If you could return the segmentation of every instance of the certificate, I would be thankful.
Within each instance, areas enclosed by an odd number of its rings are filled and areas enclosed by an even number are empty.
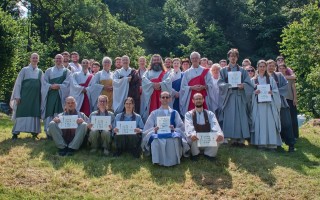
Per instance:
[[[171,133],[170,122],[170,116],[166,116],[162,117],[157,117],[157,125],[159,128],[157,132],[159,134],[167,133]]]
[[[91,122],[93,125],[91,129],[94,130],[110,130],[109,126],[111,123],[111,116],[92,116],[91,118]]]
[[[231,71],[233,72],[228,72],[228,83],[232,85],[231,86],[233,89],[234,87],[238,87],[238,84],[241,84],[241,72],[239,71]]]
[[[134,129],[136,128],[136,121],[117,121],[116,127],[120,130],[119,131],[117,134],[118,135],[135,135]]]
[[[77,122],[76,122],[78,118],[78,115],[63,115],[59,117],[60,121],[60,123],[58,123],[58,127],[61,129],[76,129],[78,126]]]
[[[197,146],[200,147],[216,147],[217,145],[216,138],[216,134],[212,132],[198,132],[197,135],[198,140],[197,141]]]
[[[271,94],[269,94],[270,88],[270,84],[267,84],[263,85],[257,85],[257,90],[260,90],[260,93],[258,95],[258,102],[270,102],[272,101],[271,96]]]

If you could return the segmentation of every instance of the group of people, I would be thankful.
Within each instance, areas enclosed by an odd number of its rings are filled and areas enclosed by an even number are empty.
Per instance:
[[[14,110],[13,118],[15,122],[12,132],[14,141],[21,131],[31,133],[35,139],[41,131],[40,119],[44,120],[44,128],[48,139],[52,139],[58,148],[60,156],[71,155],[78,149],[84,141],[90,143],[92,153],[101,149],[104,155],[109,155],[112,151],[114,156],[119,156],[126,151],[130,152],[134,157],[139,158],[143,152],[147,155],[151,155],[153,163],[165,166],[178,165],[182,156],[189,157],[193,160],[197,160],[201,152],[210,160],[214,160],[217,154],[219,146],[224,143],[229,143],[233,146],[245,146],[245,140],[259,148],[273,151],[282,145],[283,140],[289,147],[289,152],[294,151],[294,145],[298,136],[297,113],[296,109],[297,99],[295,89],[295,76],[292,70],[285,65],[283,57],[277,57],[277,62],[272,60],[259,60],[256,72],[249,59],[245,59],[240,67],[237,63],[240,54],[237,49],[231,49],[227,54],[229,65],[226,59],[214,64],[206,58],[202,58],[198,52],[191,52],[190,59],[167,58],[163,61],[162,57],[158,54],[152,55],[148,68],[146,60],[143,56],[138,59],[138,70],[130,66],[130,58],[126,55],[115,59],[115,70],[111,72],[112,60],[109,56],[102,59],[102,70],[99,63],[92,60],[84,59],[79,64],[79,55],[76,51],[71,53],[71,63],[69,52],[55,55],[55,66],[48,68],[44,73],[38,68],[39,56],[36,52],[30,56],[30,64],[21,70],[18,76],[12,93],[11,104]],[[108,128],[104,130],[93,129],[92,116],[110,116],[111,122]],[[61,129],[59,124],[63,115],[77,115],[77,128]],[[134,133],[126,135],[119,134],[118,123],[122,121],[135,121]],[[199,139],[198,134],[203,132],[212,134],[217,145],[201,147],[198,143]],[[271,101],[259,102],[258,97],[261,92],[258,86],[267,84],[271,85],[268,93],[271,97]],[[170,119],[169,131],[159,134],[159,120],[162,116]],[[238,84],[232,85],[229,79],[230,72],[240,73]]]

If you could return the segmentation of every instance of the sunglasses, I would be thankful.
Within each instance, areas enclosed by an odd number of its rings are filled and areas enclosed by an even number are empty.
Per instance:
[[[163,96],[160,98],[165,99],[169,99],[171,97],[167,96]]]
[[[245,70],[248,72],[254,72],[254,70]]]

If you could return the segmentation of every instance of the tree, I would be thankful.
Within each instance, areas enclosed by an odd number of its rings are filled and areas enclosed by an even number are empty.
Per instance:
[[[320,59],[320,11],[317,0],[315,3],[305,6],[302,13],[302,19],[291,24],[283,30],[282,41],[280,42],[281,52],[286,58],[287,64],[294,69],[297,76],[297,84],[299,107],[300,112],[306,112],[313,116],[318,117],[320,116],[320,66],[319,57]]]

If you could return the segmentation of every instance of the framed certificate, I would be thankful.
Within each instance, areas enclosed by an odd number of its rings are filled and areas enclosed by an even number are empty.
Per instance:
[[[270,84],[266,84],[264,85],[257,85],[257,89],[261,91],[260,92],[258,95],[258,102],[270,102],[272,101],[271,94],[269,94],[270,88]]]
[[[241,72],[239,71],[230,71],[232,72],[228,72],[228,83],[231,84],[232,89],[233,88],[238,87],[238,84],[241,84]]]
[[[157,125],[159,128],[157,132],[159,134],[167,133],[171,133],[171,128],[169,127],[170,125],[170,116],[165,116],[161,117],[157,117]]]
[[[116,126],[119,130],[120,131],[116,134],[119,135],[135,135],[134,129],[136,128],[136,121],[117,121]]]
[[[78,126],[77,122],[76,122],[78,118],[78,115],[63,115],[59,117],[60,121],[60,123],[58,125],[59,128],[62,129],[76,129]]]
[[[198,139],[197,142],[197,146],[200,147],[216,147],[217,145],[216,138],[216,134],[212,132],[198,132],[197,135]]]
[[[94,130],[110,130],[109,126],[111,123],[111,116],[92,116],[91,118],[91,122],[93,125],[91,129]]]

